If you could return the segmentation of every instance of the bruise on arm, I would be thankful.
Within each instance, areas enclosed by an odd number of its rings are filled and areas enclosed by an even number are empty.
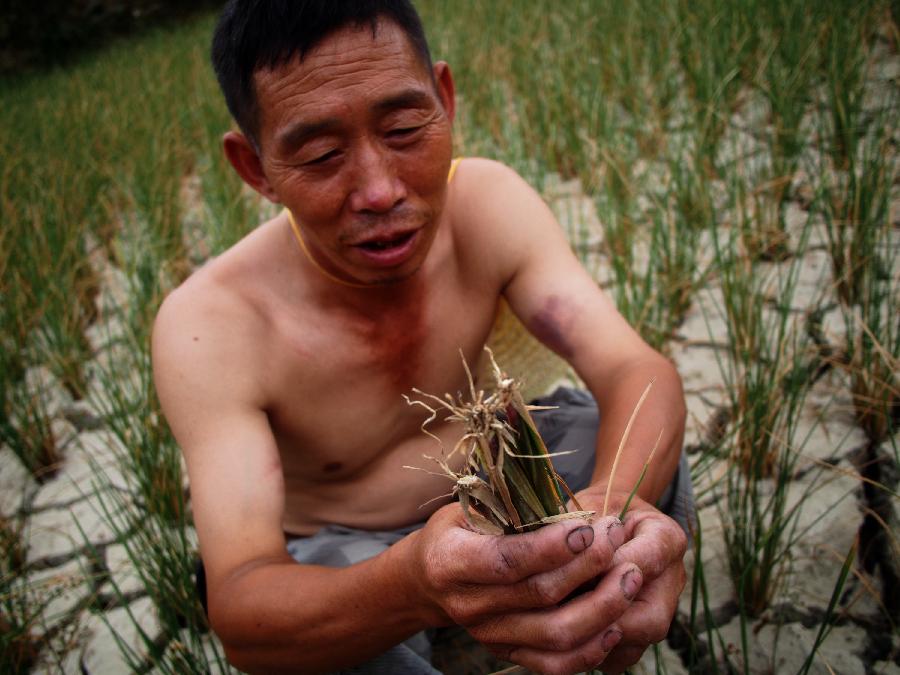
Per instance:
[[[577,311],[575,304],[570,300],[556,295],[549,295],[538,310],[527,319],[526,325],[530,332],[543,343],[564,358],[569,359],[574,355],[574,349],[569,336]]]

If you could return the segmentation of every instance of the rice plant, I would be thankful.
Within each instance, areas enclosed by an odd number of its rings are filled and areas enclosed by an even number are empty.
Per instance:
[[[753,193],[756,206],[752,232],[748,232],[745,241],[749,254],[770,259],[784,259],[789,253],[784,213],[800,163],[808,134],[803,124],[813,95],[820,18],[815,8],[796,3],[760,3],[767,16],[763,24],[768,29],[758,37],[763,52],[757,84],[768,105],[768,161]]]
[[[184,508],[179,509],[182,519],[174,522],[132,501],[129,493],[110,489],[98,503],[103,519],[112,526],[141,587],[151,601],[160,633],[149,633],[142,628],[138,617],[130,616],[138,631],[137,645],[130,644],[113,631],[121,652],[132,671],[143,672],[152,669],[158,672],[178,674],[187,673],[231,672],[221,648],[209,631],[208,622],[193,580],[198,557],[196,540]],[[124,606],[128,606],[124,593],[112,577],[112,597]],[[97,489],[104,489],[104,470],[98,467]],[[129,460],[124,456],[119,459],[127,464]]]
[[[6,381],[8,374],[4,372],[4,383],[9,382],[12,386],[4,392],[0,414],[0,442],[7,445],[38,481],[46,481],[53,477],[63,456],[51,424],[52,420],[50,413],[47,409],[47,398],[41,382],[29,382],[23,377]]]
[[[796,433],[800,410],[809,386],[806,338],[789,312],[798,268],[794,265],[765,276],[749,256],[739,254],[735,234],[725,243],[714,237],[729,335],[729,354],[723,365],[730,404],[730,421],[727,435],[722,439],[727,467],[723,487],[725,502],[722,512],[729,568],[742,611],[756,617],[767,607],[778,588],[790,548],[796,508],[789,506],[788,489],[799,458]],[[773,304],[766,302],[771,295]]]
[[[696,257],[699,228],[686,226],[678,209],[661,207],[648,214],[649,232],[634,233],[625,220],[610,212],[606,220],[606,240],[615,284],[614,293],[619,310],[651,346],[663,351],[690,306],[690,297],[703,274]]]
[[[407,403],[424,408],[430,414],[421,427],[440,444],[440,439],[428,432],[427,425],[441,415],[447,420],[462,423],[465,433],[448,453],[441,446],[441,458],[431,458],[455,484],[453,490],[459,497],[464,517],[473,530],[489,534],[517,533],[569,518],[586,518],[594,514],[582,510],[577,499],[554,469],[551,458],[530,414],[539,407],[527,405],[522,396],[519,382],[502,371],[488,349],[494,380],[494,390],[486,394],[482,389],[476,392],[472,375],[463,357],[463,363],[469,382],[468,397],[437,396],[414,389],[417,398],[406,397]],[[567,503],[571,498],[575,511],[569,511]]]
[[[679,62],[690,101],[691,130],[696,140],[697,169],[710,177],[717,172],[719,145],[728,128],[730,116],[739,105],[746,93],[744,75],[749,71],[758,49],[756,8],[752,3],[730,2],[721,3],[708,0],[700,2],[679,2],[678,7],[677,41]]]
[[[8,519],[0,516],[0,550],[2,554],[0,561],[0,668],[6,673],[16,674],[29,672],[31,667],[37,660],[40,646],[39,637],[33,632],[41,610],[34,592],[20,577],[25,561],[25,552],[22,537],[22,519]]]

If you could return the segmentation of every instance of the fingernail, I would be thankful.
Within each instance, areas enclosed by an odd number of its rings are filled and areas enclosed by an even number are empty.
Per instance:
[[[594,530],[589,526],[582,526],[569,533],[567,537],[567,543],[570,549],[574,553],[578,553],[585,550],[592,544],[594,537]]]
[[[612,546],[616,549],[624,543],[625,535],[623,524],[620,520],[616,519],[607,527],[607,534]]]
[[[628,600],[632,600],[635,597],[641,586],[642,580],[641,573],[637,568],[633,568],[625,573],[620,580],[620,585],[624,595]]]
[[[602,646],[605,651],[611,651],[620,641],[623,635],[621,631],[612,627],[602,636],[601,641]]]

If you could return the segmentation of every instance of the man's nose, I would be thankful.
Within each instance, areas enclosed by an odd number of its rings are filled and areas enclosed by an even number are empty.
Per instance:
[[[350,197],[350,203],[352,210],[360,212],[385,213],[404,200],[407,194],[405,185],[398,176],[394,165],[385,149],[369,147],[360,152],[355,185]]]

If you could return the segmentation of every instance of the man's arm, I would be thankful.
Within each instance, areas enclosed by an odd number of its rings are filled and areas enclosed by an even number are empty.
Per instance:
[[[683,557],[686,539],[678,526],[651,506],[661,495],[672,477],[680,459],[685,413],[681,381],[673,365],[640,338],[575,258],[560,226],[540,197],[511,170],[495,163],[478,160],[469,162],[468,181],[492,187],[487,198],[470,200],[479,211],[479,228],[495,237],[494,242],[482,242],[483,251],[504,251],[503,257],[491,260],[505,276],[499,280],[512,310],[536,337],[568,361],[592,391],[602,415],[596,450],[596,463],[591,486],[578,495],[583,507],[601,510],[608,491],[611,514],[617,514],[637,481],[653,447],[659,441],[655,455],[626,520],[627,541],[616,555],[616,561],[637,563],[643,575],[643,588],[635,603],[619,622],[625,633],[623,644],[604,664],[604,669],[624,667],[638,658],[648,644],[664,637],[684,583]],[[635,405],[651,379],[654,384],[635,421],[612,484],[608,482],[615,454]],[[458,180],[466,177],[461,169]]]
[[[477,233],[481,266],[497,269],[497,282],[514,313],[537,338],[570,363],[594,395],[603,417],[597,441],[597,461],[592,483],[606,485],[614,457],[632,411],[650,380],[655,382],[632,428],[611,490],[629,492],[636,483],[645,462],[659,437],[659,446],[638,494],[649,502],[655,501],[663,492],[678,464],[683,436],[685,409],[680,377],[671,362],[647,345],[618,312],[612,302],[579,263],[553,214],[536,193],[513,170],[489,160],[468,160],[458,175],[476,195],[466,195],[468,213],[464,218]]]
[[[184,452],[191,484],[192,509],[207,573],[210,623],[223,642],[230,661],[245,671],[329,667],[337,655],[374,654],[418,630],[421,624],[411,609],[397,602],[401,583],[387,556],[347,570],[298,565],[287,555],[282,528],[284,489],[280,459],[263,407],[261,386],[254,373],[263,371],[254,349],[241,349],[255,342],[246,316],[238,317],[231,307],[209,307],[210,302],[187,302],[179,290],[166,301],[157,319],[152,340],[155,383],[166,417]],[[347,651],[333,650],[335,636],[346,638]],[[379,631],[368,630],[373,623],[381,626]]]
[[[561,636],[553,624],[515,625],[521,610],[550,607],[581,585],[609,568],[623,529],[601,519],[591,527],[571,520],[529,534],[493,538],[466,531],[458,503],[439,509],[426,526],[373,559],[342,569],[297,564],[287,555],[282,530],[284,487],[278,451],[264,411],[264,364],[254,359],[261,341],[240,311],[187,300],[180,290],[166,301],[157,319],[153,340],[154,377],[164,412],[184,452],[190,478],[194,518],[207,571],[210,620],[232,664],[248,672],[310,672],[335,669],[363,662],[425,627],[455,623],[477,627],[514,648],[529,645],[556,645],[560,673],[575,670],[587,659],[599,660],[612,648],[598,639],[586,646],[569,644],[571,632]],[[621,616],[630,602],[619,589],[619,575],[610,575],[609,581],[566,615],[587,634],[595,634]]]

